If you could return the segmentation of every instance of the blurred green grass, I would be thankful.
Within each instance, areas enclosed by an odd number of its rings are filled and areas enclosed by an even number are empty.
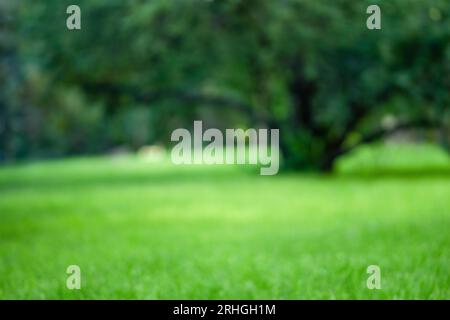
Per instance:
[[[399,147],[375,146],[342,160],[335,175],[283,174],[274,177],[260,176],[254,169],[230,166],[173,166],[169,163],[148,163],[137,157],[106,158],[82,158],[0,167],[0,299],[304,299],[450,299],[450,278],[448,270],[450,263],[450,162],[435,147],[413,146]],[[71,264],[80,265],[82,272],[82,290],[66,290],[66,267]],[[373,264],[380,265],[382,273],[382,290],[366,289],[366,267]],[[384,161],[370,161],[372,154]]]

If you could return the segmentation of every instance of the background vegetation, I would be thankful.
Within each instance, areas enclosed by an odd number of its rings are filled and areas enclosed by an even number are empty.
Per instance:
[[[3,3],[2,76],[6,81],[0,105],[2,124],[2,160],[105,152],[119,146],[134,149],[146,144],[167,145],[171,131],[178,127],[191,127],[193,119],[202,119],[207,127],[263,127],[280,128],[285,167],[331,170],[336,158],[362,144],[405,129],[438,129],[429,139],[448,147],[450,67],[450,31],[449,4],[446,0],[382,1],[382,30],[372,31],[366,28],[368,1],[329,1],[285,0],[213,1],[193,0],[117,1],[113,0],[77,1],[82,10],[82,31],[68,31],[65,26],[67,1],[52,0],[43,2],[21,1]]]

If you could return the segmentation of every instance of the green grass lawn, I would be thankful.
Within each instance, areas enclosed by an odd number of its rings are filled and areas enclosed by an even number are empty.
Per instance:
[[[168,163],[148,163],[136,157],[75,159],[2,167],[0,174],[0,298],[7,299],[263,299],[450,299],[450,173],[448,160],[437,155],[434,170],[424,171],[424,161],[420,162],[421,174],[411,171],[378,175],[364,166],[364,174],[347,174],[361,157],[367,163],[367,152],[342,163],[343,173],[331,176],[290,173],[262,177],[255,170],[236,167],[204,166],[176,167]],[[82,274],[82,290],[66,289],[66,267],[72,264],[80,265]],[[366,267],[373,264],[381,266],[382,290],[366,289]],[[405,163],[413,163],[417,150],[392,151]]]

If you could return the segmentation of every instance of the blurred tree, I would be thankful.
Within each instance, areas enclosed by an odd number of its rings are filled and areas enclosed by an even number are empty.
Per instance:
[[[70,31],[65,28],[65,8],[74,1],[49,0],[44,2],[22,2],[19,18],[20,24],[21,55],[27,68],[48,82],[39,93],[39,104],[48,105],[54,99],[47,88],[64,91],[78,88],[88,104],[104,106],[104,118],[112,119],[144,105],[149,108],[148,122],[153,141],[137,140],[143,142],[166,141],[170,130],[179,126],[188,126],[194,118],[212,117],[207,109],[215,109],[214,125],[265,126],[281,129],[281,146],[287,167],[330,170],[336,158],[359,145],[405,128],[432,128],[449,124],[450,36],[449,2],[444,0],[398,1],[382,2],[382,30],[373,31],[366,28],[366,9],[370,2],[346,0],[326,1],[287,0],[277,1],[265,0],[227,1],[179,0],[128,1],[106,0],[76,1],[82,10],[82,31]]]

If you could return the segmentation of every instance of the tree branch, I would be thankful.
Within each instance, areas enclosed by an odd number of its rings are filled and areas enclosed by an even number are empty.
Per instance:
[[[193,103],[215,107],[220,107],[234,110],[242,113],[254,121],[269,123],[268,119],[257,113],[255,109],[250,105],[244,102],[234,98],[217,95],[205,94],[193,91],[173,89],[169,90],[141,91],[129,86],[121,86],[103,83],[104,84],[85,84],[84,88],[88,93],[95,94],[107,94],[116,98],[121,95],[126,95],[130,97],[136,102],[148,104],[153,102],[172,99],[189,104]]]
[[[410,121],[401,123],[393,127],[387,129],[383,128],[379,128],[376,130],[365,135],[356,143],[348,147],[341,147],[336,151],[331,153],[323,162],[322,167],[327,168],[333,163],[336,158],[340,156],[348,153],[360,146],[368,143],[373,142],[385,136],[391,135],[401,130],[410,129],[429,129],[438,128],[442,125],[438,122],[424,119],[418,119]]]

